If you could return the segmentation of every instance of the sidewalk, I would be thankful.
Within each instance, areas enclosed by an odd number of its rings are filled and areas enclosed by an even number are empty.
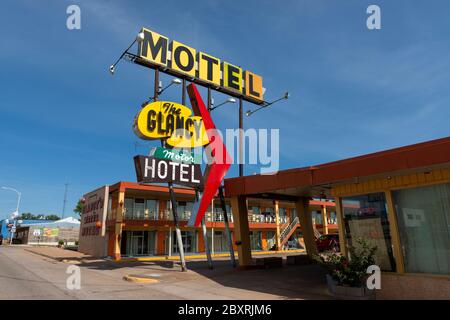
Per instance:
[[[83,259],[93,258],[91,256],[81,253],[77,251],[62,249],[57,247],[43,246],[37,247],[29,247],[24,250],[56,260],[60,261],[65,260],[76,260],[80,261]]]

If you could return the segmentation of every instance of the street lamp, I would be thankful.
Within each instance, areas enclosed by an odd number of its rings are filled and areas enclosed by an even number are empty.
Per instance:
[[[158,96],[160,95],[167,89],[173,85],[178,85],[182,83],[182,81],[181,80],[177,78],[173,78],[170,84],[163,88],[162,87],[162,82],[160,81],[159,83]],[[143,107],[148,103],[153,100],[155,100],[155,97],[151,97],[140,105]]]
[[[209,111],[212,111],[223,105],[227,103],[236,103],[236,99],[230,97],[223,102],[214,107],[209,108]],[[213,101],[214,100],[210,101],[213,102]]]
[[[249,110],[246,112],[246,116],[249,116],[256,112],[273,104],[280,101],[285,99],[287,100],[290,96],[289,92],[286,91],[282,97],[273,101],[269,102],[265,102],[262,106],[254,110]]]
[[[121,56],[116,60],[116,62],[109,67],[109,71],[111,75],[114,75],[116,66],[120,61],[128,52],[129,49],[137,42],[142,42],[144,39],[144,33],[140,32],[136,37],[134,40],[126,50],[122,52]]]
[[[11,215],[11,219],[15,220],[14,221],[13,231],[14,229],[15,231],[17,221],[16,219],[19,215],[19,208],[21,197],[21,193],[17,190],[13,188],[2,186],[4,187],[0,187],[5,190],[9,190],[17,193],[18,197],[16,209]],[[12,244],[12,241],[14,237],[14,232],[11,232],[11,235],[10,244]]]

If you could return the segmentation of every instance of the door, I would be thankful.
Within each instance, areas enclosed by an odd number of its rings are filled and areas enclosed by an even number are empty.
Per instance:
[[[185,254],[186,253],[190,253],[195,252],[195,232],[191,231],[181,231],[182,242],[183,244]],[[175,230],[172,235],[172,245],[173,251],[174,253],[178,253],[178,245]]]

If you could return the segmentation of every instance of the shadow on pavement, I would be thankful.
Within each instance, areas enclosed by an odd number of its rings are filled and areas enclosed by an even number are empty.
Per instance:
[[[188,272],[181,272],[179,261],[133,261],[121,262],[93,259],[83,259],[79,267],[100,270],[118,270],[123,269],[124,272],[132,270],[134,274],[139,273],[143,275],[153,272],[158,272],[162,275],[161,283],[168,282],[172,283],[188,281],[192,281],[192,285],[200,286],[204,285],[210,287],[212,281],[227,288],[233,288],[275,295],[288,299],[333,299],[328,292],[325,277],[326,271],[316,264],[302,265],[284,265],[280,268],[244,270],[239,270],[232,267],[229,259],[224,258],[213,261],[214,269],[209,269],[206,260],[195,260],[187,261]],[[239,299],[238,293],[235,299]]]

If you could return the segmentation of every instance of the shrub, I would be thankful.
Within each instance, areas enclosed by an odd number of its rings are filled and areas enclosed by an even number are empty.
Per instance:
[[[368,276],[367,271],[368,266],[375,264],[375,255],[377,248],[376,246],[371,246],[368,241],[360,238],[355,241],[356,245],[349,247],[349,258],[336,253],[326,253],[323,255],[313,257],[317,261],[328,270],[328,272],[334,280],[338,282],[338,285],[344,286],[359,287],[363,286]]]
[[[58,242],[58,246],[63,246],[65,243],[65,241],[63,240],[59,240]]]

